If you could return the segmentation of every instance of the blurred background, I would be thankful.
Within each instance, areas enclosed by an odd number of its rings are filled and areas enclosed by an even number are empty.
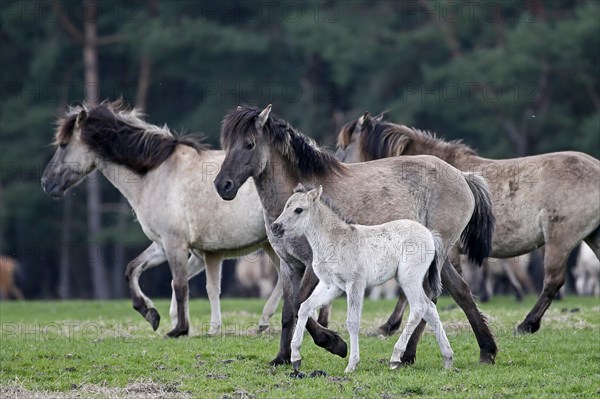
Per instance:
[[[436,132],[445,139],[461,139],[487,157],[511,157],[562,150],[579,150],[600,158],[600,4],[596,1],[555,0],[505,1],[259,1],[123,0],[111,1],[75,0],[2,1],[0,11],[0,253],[19,260],[17,280],[27,298],[116,298],[128,296],[124,275],[125,265],[149,244],[120,194],[101,175],[69,192],[60,202],[43,194],[39,181],[44,167],[51,157],[54,122],[73,103],[121,98],[145,111],[150,122],[188,133],[199,132],[216,148],[223,114],[239,104],[274,105],[274,111],[320,143],[333,148],[339,127],[368,110],[374,114],[388,109],[388,120]],[[170,274],[166,265],[147,272],[141,281],[148,296],[170,296]],[[257,287],[247,290],[237,283],[231,261],[223,267],[223,295],[257,295]],[[191,282],[191,296],[205,296],[203,274]]]

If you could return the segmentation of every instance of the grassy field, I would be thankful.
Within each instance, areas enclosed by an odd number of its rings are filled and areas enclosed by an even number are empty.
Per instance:
[[[596,298],[569,297],[555,302],[546,315],[540,331],[532,336],[514,336],[513,329],[532,305],[534,297],[517,304],[513,298],[496,298],[480,307],[489,317],[500,350],[496,366],[480,365],[478,347],[463,313],[444,296],[438,306],[455,354],[455,371],[445,371],[433,333],[427,332],[420,344],[415,366],[393,371],[388,370],[387,364],[397,336],[383,340],[369,335],[394,306],[393,302],[365,302],[361,335],[361,362],[354,374],[344,375],[346,360],[329,354],[315,346],[307,333],[303,348],[303,371],[324,370],[325,376],[300,379],[290,378],[291,366],[271,368],[266,364],[277,352],[279,340],[278,315],[267,333],[257,335],[254,329],[264,301],[227,299],[222,302],[224,326],[221,336],[209,337],[205,333],[209,319],[209,306],[206,300],[193,300],[190,306],[193,330],[192,337],[175,340],[162,339],[169,326],[167,301],[156,301],[163,320],[156,334],[132,308],[128,301],[92,301],[0,303],[0,397],[73,398],[159,398],[360,398],[440,397],[449,398],[481,397],[494,398],[525,397],[600,397],[600,301]],[[334,302],[332,327],[344,335],[345,301]]]

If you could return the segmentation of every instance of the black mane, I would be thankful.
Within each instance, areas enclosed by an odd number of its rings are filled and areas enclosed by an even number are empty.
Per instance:
[[[147,123],[138,115],[136,111],[125,108],[120,102],[112,103],[105,102],[96,107],[90,108],[85,106],[73,108],[66,117],[60,120],[55,142],[59,143],[67,141],[71,138],[77,115],[85,109],[87,116],[82,123],[81,134],[81,140],[94,152],[107,161],[123,165],[137,173],[143,175],[157,167],[170,157],[179,144],[190,146],[200,153],[208,148],[197,139],[190,136],[176,136],[165,127],[161,128]]]
[[[330,173],[341,174],[345,172],[345,166],[335,158],[333,154],[326,150],[318,147],[314,141],[294,128],[284,120],[271,113],[264,126],[263,131],[266,135],[270,144],[274,146],[282,156],[295,166],[301,178],[322,177]],[[243,106],[230,112],[223,120],[221,131],[221,146],[226,150],[230,149],[238,137],[256,137],[256,132],[255,122],[261,110],[255,107]]]

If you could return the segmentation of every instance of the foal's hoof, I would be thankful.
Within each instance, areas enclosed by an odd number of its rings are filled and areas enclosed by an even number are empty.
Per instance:
[[[155,332],[158,328],[160,323],[160,316],[156,309],[152,308],[150,308],[146,313],[145,318],[150,324]]]
[[[188,334],[189,329],[187,329],[181,330],[176,328],[174,329],[165,335],[165,338],[177,338],[181,336],[187,336]]]
[[[301,364],[301,360],[296,360],[298,361],[294,361],[291,363],[294,370],[294,371],[298,371],[300,368]]]
[[[390,370],[394,370],[400,368],[400,367],[404,367],[407,365],[402,362],[394,361],[390,362],[390,367],[389,365]]]
[[[288,364],[290,364],[290,359],[280,355],[279,355],[271,361],[269,363],[270,366],[278,366]]]

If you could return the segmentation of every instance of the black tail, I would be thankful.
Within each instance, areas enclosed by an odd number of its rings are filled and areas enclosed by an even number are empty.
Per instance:
[[[495,219],[492,209],[492,203],[487,183],[483,177],[478,173],[464,172],[463,174],[467,183],[475,198],[475,208],[471,218],[465,229],[462,233],[460,239],[463,249],[472,263],[480,266],[485,258],[488,257],[491,251],[493,229],[494,231]]]
[[[440,275],[440,270],[443,265],[441,262],[441,256],[443,247],[442,244],[442,239],[440,234],[434,231],[431,231],[433,238],[435,250],[435,255],[433,260],[428,270],[428,283],[431,288],[432,292],[432,298],[436,298],[440,296],[442,291],[442,285]]]

